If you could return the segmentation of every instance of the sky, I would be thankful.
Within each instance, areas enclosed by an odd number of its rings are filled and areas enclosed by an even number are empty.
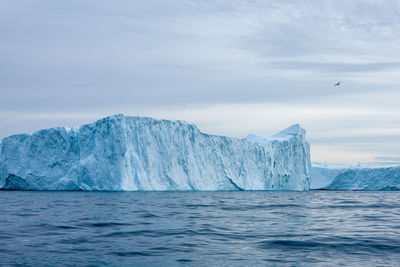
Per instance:
[[[242,1],[204,0],[200,1],[184,0],[67,0],[0,0],[0,139],[15,133],[30,133],[43,128],[80,125],[114,114],[149,116],[160,119],[185,120],[198,126],[202,132],[238,137],[253,133],[269,136],[295,123],[299,123],[306,129],[311,148],[311,160],[337,166],[346,166],[360,162],[366,166],[383,166],[400,165],[400,1],[396,0],[291,0],[254,0]],[[333,86],[338,80],[342,82],[340,86]]]

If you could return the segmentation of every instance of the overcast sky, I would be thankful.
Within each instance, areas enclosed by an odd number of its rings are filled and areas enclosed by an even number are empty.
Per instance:
[[[30,132],[55,126],[72,126],[90,122],[111,114],[143,115],[167,119],[182,119],[195,124],[204,132],[244,138],[249,132],[270,135],[294,123],[300,123],[307,131],[307,137],[311,145],[312,161],[327,162],[334,165],[358,163],[387,165],[400,164],[400,1],[396,0],[325,0],[278,1],[274,0],[223,1],[219,0],[135,0],[62,0],[0,0],[0,138],[16,133]],[[341,80],[341,87],[332,85]]]

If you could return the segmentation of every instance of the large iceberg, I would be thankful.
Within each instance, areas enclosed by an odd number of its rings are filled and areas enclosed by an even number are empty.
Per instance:
[[[331,184],[325,187],[326,189],[337,190],[400,190],[400,167],[389,167],[387,168],[367,168],[349,169],[343,172],[334,178]]]
[[[114,115],[89,124],[74,128],[59,127],[39,131],[32,134],[19,134],[4,138],[0,146],[0,189],[33,190],[215,190],[309,190],[310,153],[309,146],[305,139],[305,130],[298,125],[294,125],[270,138],[252,135],[242,139],[211,135],[200,132],[196,126],[180,121],[158,120],[146,117],[130,117],[122,115]]]

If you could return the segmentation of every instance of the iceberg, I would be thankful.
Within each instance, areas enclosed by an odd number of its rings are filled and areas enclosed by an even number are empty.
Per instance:
[[[157,120],[149,117],[132,117],[119,114],[101,119],[93,123],[74,128],[60,127],[41,130],[32,134],[18,134],[4,138],[0,145],[0,188],[8,190],[106,190],[129,191],[170,190],[308,190],[310,185],[310,147],[305,138],[305,130],[296,124],[271,137],[251,135],[245,138],[233,138],[202,133],[195,125],[182,121]]]
[[[312,163],[310,173],[310,188],[313,189],[318,189],[323,188],[329,185],[334,179],[336,177],[347,170],[347,168],[341,168],[331,167],[326,164]]]
[[[349,169],[336,176],[330,185],[326,186],[325,189],[332,190],[400,190],[400,167],[390,167],[386,168],[367,168]]]

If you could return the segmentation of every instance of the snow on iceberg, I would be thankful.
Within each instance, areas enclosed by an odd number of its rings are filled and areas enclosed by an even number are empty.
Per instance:
[[[0,146],[0,188],[5,189],[34,190],[215,190],[305,190],[309,189],[310,154],[309,145],[305,140],[305,132],[299,125],[295,125],[269,138],[252,135],[243,139],[212,135],[200,132],[196,126],[180,121],[158,120],[146,117],[129,117],[120,114],[104,118],[93,123],[74,128],[59,127],[39,131],[32,134],[19,134],[4,138]]]
[[[400,190],[400,167],[390,167],[386,168],[367,168],[349,169],[335,177],[331,184],[325,187],[326,189],[335,190]]]

